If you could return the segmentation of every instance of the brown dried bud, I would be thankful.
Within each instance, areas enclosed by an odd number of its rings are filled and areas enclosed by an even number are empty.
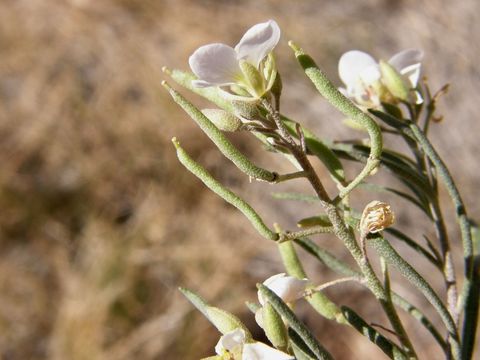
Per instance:
[[[378,201],[371,201],[365,208],[362,215],[360,223],[360,230],[362,234],[375,233],[381,231],[390,226],[394,223],[395,218],[390,206],[386,203]]]

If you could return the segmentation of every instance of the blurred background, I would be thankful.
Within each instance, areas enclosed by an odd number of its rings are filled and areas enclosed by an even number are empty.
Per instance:
[[[169,98],[159,84],[165,78],[161,66],[188,70],[188,57],[198,46],[215,41],[235,45],[250,25],[275,18],[283,32],[276,54],[284,83],[283,111],[329,139],[346,139],[360,135],[342,126],[341,117],[318,96],[299,68],[286,44],[289,39],[297,41],[338,84],[337,61],[343,52],[356,48],[385,59],[404,48],[416,47],[425,50],[425,70],[433,90],[451,82],[451,91],[442,99],[439,111],[446,119],[432,128],[431,137],[453,171],[472,218],[480,220],[480,205],[477,194],[480,121],[478,117],[480,39],[480,3],[476,0],[368,0],[364,1],[208,0],[0,0],[0,358],[7,360],[42,359],[195,359],[212,354],[219,334],[176,290],[179,285],[195,289],[213,304],[238,314],[253,330],[256,324],[242,302],[256,300],[255,283],[283,270],[274,244],[260,238],[241,214],[211,193],[178,163],[169,139],[176,135],[188,151],[224,183],[250,201],[270,225],[275,221],[292,230],[298,217],[319,211],[308,205],[272,200],[270,192],[290,190],[310,191],[301,180],[273,188],[267,184],[248,184],[248,179],[218,153],[206,137]],[[380,351],[352,331],[322,320],[301,304],[298,312],[337,359],[384,358]],[[337,302],[351,305],[368,320],[386,324],[381,312],[367,291],[356,285],[340,285],[327,292]],[[278,171],[288,171],[281,158],[266,154],[247,134],[234,135],[231,140],[259,164]],[[419,214],[392,198],[400,227],[418,236],[435,234]],[[422,359],[439,359],[439,349],[428,334],[403,314]],[[334,279],[334,275],[301,253],[313,280],[319,283]],[[399,286],[397,290],[421,307],[438,323],[437,319],[413,288]],[[340,257],[351,260],[335,239],[324,236],[318,239]],[[452,242],[460,242],[454,219],[449,216]],[[205,101],[183,91],[195,104],[206,107]],[[423,262],[418,262],[419,271],[429,274],[432,268]],[[415,262],[415,254],[400,248],[403,254]],[[360,205],[371,199],[361,194],[356,200]],[[379,181],[392,181],[380,173]],[[325,183],[330,181],[319,165]]]

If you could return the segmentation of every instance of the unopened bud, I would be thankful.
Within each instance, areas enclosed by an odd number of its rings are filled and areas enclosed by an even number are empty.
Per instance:
[[[242,125],[241,120],[232,114],[220,109],[203,109],[202,112],[210,121],[222,131],[233,132],[238,131]]]
[[[360,225],[360,230],[362,234],[375,233],[381,231],[390,226],[394,223],[395,218],[390,206],[386,203],[378,201],[371,201],[365,208],[362,214]]]
[[[382,80],[384,84],[388,90],[394,97],[404,101],[408,100],[409,90],[404,81],[400,73],[391,65],[381,59],[380,64],[380,68],[382,75]]]
[[[278,349],[282,350],[286,350],[288,346],[288,338],[286,326],[281,317],[273,307],[270,303],[266,303],[262,309],[262,316],[263,328],[267,337],[272,344]]]
[[[233,107],[235,115],[242,118],[249,120],[254,120],[260,118],[260,113],[256,104],[255,103],[237,100],[232,100],[231,103]]]

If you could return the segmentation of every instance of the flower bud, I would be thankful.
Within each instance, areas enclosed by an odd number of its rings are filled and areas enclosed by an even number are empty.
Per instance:
[[[388,90],[394,97],[404,101],[408,100],[409,91],[400,73],[391,65],[385,61],[381,60],[379,64],[382,75],[382,80],[384,84]]]
[[[245,60],[241,60],[239,63],[242,72],[244,76],[247,81],[249,89],[248,89],[251,94],[257,97],[261,97],[265,93],[265,89],[264,80],[261,74],[255,66]]]
[[[220,109],[203,109],[202,112],[216,127],[223,131],[232,132],[238,131],[242,125],[241,120],[232,114]]]
[[[234,112],[237,117],[249,120],[253,120],[261,118],[260,117],[260,113],[256,104],[255,103],[237,100],[232,100],[231,103],[233,107]]]
[[[207,316],[210,321],[222,334],[226,334],[236,329],[240,329],[244,331],[245,335],[245,338],[249,341],[252,337],[245,325],[241,322],[239,318],[232,314],[226,311],[212,306],[208,306],[205,310]]]
[[[277,312],[270,303],[266,303],[262,309],[262,316],[263,328],[267,337],[274,347],[281,350],[286,350],[288,346],[288,337],[286,328],[281,316]]]
[[[360,225],[360,230],[362,234],[375,233],[381,231],[390,226],[394,223],[395,218],[390,206],[386,203],[378,201],[371,201],[365,208],[362,214]]]

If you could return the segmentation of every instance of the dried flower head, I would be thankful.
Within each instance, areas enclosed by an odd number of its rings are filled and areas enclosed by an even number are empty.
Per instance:
[[[360,225],[360,229],[362,234],[375,233],[381,231],[390,226],[394,223],[395,218],[393,213],[389,204],[383,202],[377,201],[371,201],[365,208],[362,214]]]

